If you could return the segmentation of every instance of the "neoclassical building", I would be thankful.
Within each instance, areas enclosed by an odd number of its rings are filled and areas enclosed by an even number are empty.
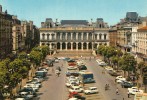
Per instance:
[[[48,45],[51,51],[52,50],[56,51],[71,50],[92,50],[96,49],[99,45],[109,45],[109,29],[107,23],[103,22],[103,20],[102,18],[98,18],[96,22],[89,22],[86,20],[61,20],[60,24],[59,22],[58,24],[57,19],[56,22],[53,22],[51,18],[47,18],[46,21],[41,23],[40,34],[40,46],[43,45]]]

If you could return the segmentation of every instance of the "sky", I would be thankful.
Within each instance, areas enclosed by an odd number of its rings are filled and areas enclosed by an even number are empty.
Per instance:
[[[103,18],[106,23],[107,21],[108,25],[113,25],[117,23],[123,18],[126,16],[126,12],[137,12],[139,15],[140,16],[144,17],[147,16],[147,0],[0,0],[0,4],[2,5],[3,9],[3,11],[7,10],[9,14],[16,15],[21,20],[30,20],[34,21],[34,24],[39,27],[41,26],[41,22],[45,21],[46,18],[52,18],[54,22],[57,18],[59,20],[57,21],[66,20],[87,20],[90,22],[92,18],[94,22],[98,18]]]

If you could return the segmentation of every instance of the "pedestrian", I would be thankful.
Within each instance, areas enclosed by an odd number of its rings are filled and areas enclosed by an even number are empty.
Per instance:
[[[59,78],[60,73],[60,72],[61,71],[57,70],[56,69],[55,73]]]
[[[119,94],[118,91],[118,87],[116,90],[116,94],[118,95]]]
[[[130,94],[128,90],[127,95],[128,93],[128,98],[130,98]]]

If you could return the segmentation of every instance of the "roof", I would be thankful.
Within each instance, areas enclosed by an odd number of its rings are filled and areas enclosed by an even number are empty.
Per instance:
[[[140,28],[139,27],[138,31],[147,31],[147,26],[144,27]]]
[[[88,25],[88,21],[86,20],[61,20],[61,25]]]

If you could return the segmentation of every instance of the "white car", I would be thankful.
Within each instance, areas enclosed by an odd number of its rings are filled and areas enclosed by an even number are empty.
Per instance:
[[[101,61],[102,62],[98,62],[98,65],[102,66],[106,66],[107,64],[105,62]]]
[[[34,91],[38,91],[39,90],[39,86],[34,84],[27,84],[23,87],[26,88],[31,87]]]
[[[108,71],[113,70],[113,68],[109,66],[107,66],[104,68]]]
[[[122,76],[118,76],[117,75],[116,80],[123,78]]]
[[[78,68],[74,66],[70,66],[66,69],[71,70],[76,70]]]
[[[138,90],[138,88],[136,87],[130,87],[132,88],[128,88],[128,91],[134,90]]]
[[[59,63],[59,60],[57,59],[55,59],[55,63]]]
[[[133,95],[135,95],[137,93],[143,93],[143,90],[138,89],[140,90],[136,89],[129,89],[129,93]]]
[[[121,78],[115,81],[118,83],[121,83],[127,80],[125,78]]]
[[[69,88],[69,92],[76,92],[80,93],[83,92],[83,88],[81,88],[78,86],[73,86],[70,90]]]
[[[98,93],[98,91],[97,87],[89,87],[89,89],[84,91],[85,94],[91,94]]]
[[[76,98],[69,98],[71,99],[67,99],[70,100],[79,100]]]
[[[23,98],[17,98],[14,100],[26,100]]]

